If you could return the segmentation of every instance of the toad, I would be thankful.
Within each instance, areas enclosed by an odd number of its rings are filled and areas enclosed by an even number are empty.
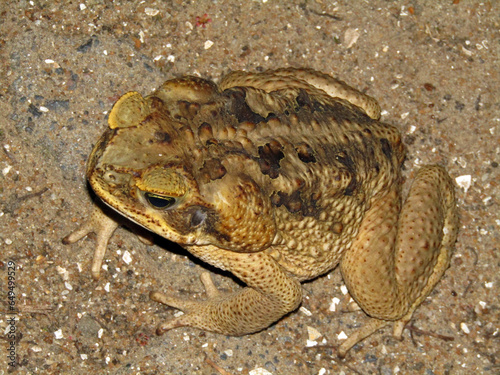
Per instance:
[[[126,93],[116,102],[109,116],[109,126],[95,146],[89,159],[86,176],[98,198],[128,219],[159,235],[179,244],[192,254],[212,266],[231,272],[247,285],[234,293],[220,293],[206,273],[201,277],[207,293],[206,300],[185,300],[173,295],[153,291],[150,298],[186,313],[161,324],[157,330],[161,333],[177,327],[188,326],[228,335],[244,335],[262,330],[299,307],[303,297],[301,282],[323,275],[338,266],[351,296],[369,318],[368,323],[343,342],[339,349],[341,357],[355,344],[386,325],[393,324],[395,337],[399,337],[414,311],[433,289],[448,267],[458,231],[458,219],[452,181],[443,167],[436,165],[423,166],[417,171],[404,203],[402,197],[403,180],[401,170],[406,153],[398,128],[380,121],[380,107],[374,99],[325,74],[313,70],[288,68],[260,73],[232,72],[218,84],[196,77],[184,77],[168,81],[146,98],[135,92]],[[118,224],[96,207],[88,222],[64,239],[64,243],[74,243],[92,231],[98,234],[92,269],[93,278],[98,278],[108,241]]]

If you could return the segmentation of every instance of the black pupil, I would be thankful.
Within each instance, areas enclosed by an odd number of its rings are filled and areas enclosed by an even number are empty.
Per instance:
[[[175,203],[175,198],[171,197],[168,197],[160,196],[150,193],[146,193],[145,195],[148,201],[153,207],[158,208],[167,208],[171,206]]]

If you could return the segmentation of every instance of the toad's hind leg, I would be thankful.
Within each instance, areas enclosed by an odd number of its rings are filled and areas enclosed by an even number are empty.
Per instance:
[[[449,264],[458,229],[458,221],[452,181],[445,170],[438,166],[426,166],[419,170],[403,208],[400,213],[399,192],[395,189],[388,192],[381,198],[373,202],[361,225],[358,237],[342,260],[341,268],[345,282],[352,296],[361,307],[372,319],[366,327],[357,332],[341,345],[339,354],[343,355],[355,344],[392,321],[395,322],[394,335],[400,337],[405,324],[410,320],[413,312],[432,290],[443,274]]]

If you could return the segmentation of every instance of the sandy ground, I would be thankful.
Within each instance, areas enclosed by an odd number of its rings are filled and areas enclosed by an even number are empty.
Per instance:
[[[0,314],[0,374],[244,374],[500,374],[499,172],[500,134],[499,4],[494,1],[433,0],[383,1],[284,1],[110,1],[102,0],[60,1],[2,1],[0,13],[0,311],[9,312],[8,283],[9,262],[15,263],[15,325],[9,324],[10,315]],[[155,246],[145,246],[128,230],[120,228],[112,239],[101,278],[94,282],[90,276],[90,262],[95,242],[92,237],[65,247],[60,239],[74,229],[90,211],[91,199],[83,176],[87,156],[106,125],[106,115],[117,97],[131,89],[147,94],[167,79],[188,73],[214,79],[236,68],[251,71],[288,66],[306,66],[333,74],[378,99],[384,111],[382,120],[399,125],[409,150],[405,173],[410,180],[420,164],[433,163],[444,165],[456,181],[461,229],[450,269],[424,304],[417,310],[402,343],[391,338],[389,328],[379,332],[355,347],[344,361],[335,357],[340,332],[349,335],[366,321],[362,313],[346,313],[347,301],[338,270],[305,285],[303,308],[260,333],[236,339],[183,327],[158,338],[153,331],[158,323],[173,316],[177,311],[150,301],[147,296],[152,288],[178,292],[184,296],[204,296],[198,276],[206,266],[172,244],[157,238]],[[16,367],[8,366],[8,334],[14,326]],[[239,288],[230,277],[211,269],[221,289]],[[307,347],[308,326],[321,333],[316,346]],[[334,311],[329,310],[334,296],[340,300]]]

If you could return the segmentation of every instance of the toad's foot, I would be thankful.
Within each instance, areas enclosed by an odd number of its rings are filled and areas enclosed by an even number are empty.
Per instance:
[[[372,318],[365,324],[360,328],[358,329],[341,344],[338,349],[338,355],[340,358],[344,358],[349,350],[355,345],[374,333],[388,325],[393,324],[393,337],[398,340],[402,340],[402,334],[404,329],[406,325],[411,319],[413,312],[413,310],[398,320],[393,322],[389,321]]]
[[[157,292],[150,292],[150,299],[183,311],[186,314],[161,324],[157,329],[157,333],[162,334],[174,328],[188,326],[227,335],[238,336],[259,331],[267,327],[287,313],[295,309],[300,303],[301,298],[297,298],[293,306],[289,306],[266,296],[252,288],[247,287],[233,293],[220,293],[214,284],[209,273],[205,272],[200,277],[205,288],[208,299],[204,301],[190,301]]]
[[[97,242],[94,254],[91,271],[92,277],[96,280],[99,278],[101,265],[106,251],[109,240],[118,226],[118,223],[104,212],[101,208],[95,205],[93,211],[87,221],[74,231],[62,239],[63,244],[71,244],[78,241],[91,233],[95,233],[97,236]]]

